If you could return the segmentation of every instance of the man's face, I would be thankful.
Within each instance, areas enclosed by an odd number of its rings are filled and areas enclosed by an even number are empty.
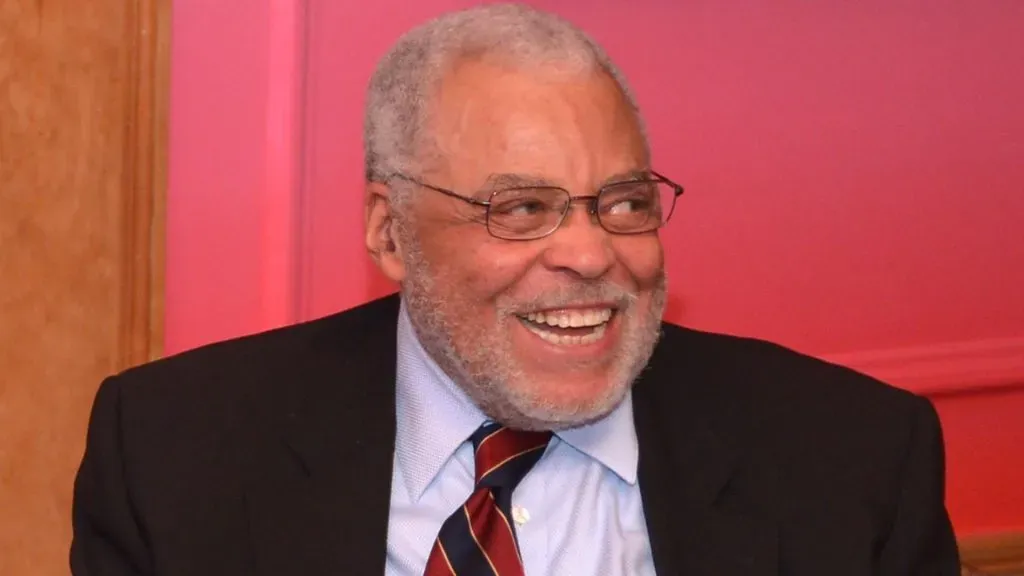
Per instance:
[[[608,234],[587,211],[585,202],[576,202],[558,230],[543,239],[513,242],[492,237],[485,225],[485,209],[423,188],[417,190],[399,226],[404,275],[401,281],[409,312],[424,347],[489,416],[510,426],[536,429],[563,428],[589,422],[607,414],[621,401],[657,341],[665,298],[662,248],[656,232],[629,236]],[[484,200],[496,189],[536,182],[564,187],[574,196],[594,195],[601,186],[648,168],[644,145],[634,117],[613,81],[603,73],[567,74],[516,70],[471,60],[456,67],[441,84],[430,127],[442,162],[432,170],[415,176],[425,182]]]

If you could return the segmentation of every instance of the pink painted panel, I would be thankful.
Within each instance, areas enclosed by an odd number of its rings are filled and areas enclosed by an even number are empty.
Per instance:
[[[947,458],[947,502],[954,525],[960,534],[1024,531],[1024,425],[1021,417],[1024,412],[1024,385],[978,393],[937,397],[934,401],[944,427]]]
[[[182,0],[173,4],[168,221],[167,232],[166,351],[172,353],[212,341],[288,324],[299,319],[298,296],[299,189],[303,166],[301,162],[305,26],[304,4],[293,0],[263,0],[243,3]]]
[[[262,237],[263,216],[267,209],[261,195],[266,183],[266,101],[269,6],[263,2],[250,2],[243,11],[237,3],[184,0],[173,2],[170,111],[169,186],[167,210],[166,315],[166,350],[171,353],[203,343],[260,329],[264,324],[261,312],[263,260]]]

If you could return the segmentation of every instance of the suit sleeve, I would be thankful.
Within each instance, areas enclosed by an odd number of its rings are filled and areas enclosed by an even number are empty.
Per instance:
[[[882,552],[880,573],[884,576],[956,576],[960,574],[959,561],[956,541],[944,503],[945,477],[944,446],[940,422],[932,404],[922,398],[920,406],[916,413],[914,427],[905,463],[897,512],[893,526]]]
[[[76,576],[140,576],[151,573],[148,547],[142,535],[130,499],[125,477],[125,466],[120,425],[121,403],[121,388],[118,380],[111,378],[103,382],[95,398],[88,429],[85,453],[75,481],[72,511],[73,536],[70,555],[71,573]]]

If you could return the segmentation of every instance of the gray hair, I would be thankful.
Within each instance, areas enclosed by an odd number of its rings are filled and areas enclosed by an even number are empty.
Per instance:
[[[554,15],[521,4],[492,4],[446,14],[413,29],[401,37],[379,63],[370,81],[364,119],[365,174],[368,181],[385,181],[398,173],[415,174],[421,169],[432,142],[425,130],[430,103],[438,84],[451,65],[465,58],[492,57],[517,67],[542,66],[581,72],[601,70],[615,81],[635,115],[646,148],[647,140],[637,103],[622,74],[599,45],[579,28]]]

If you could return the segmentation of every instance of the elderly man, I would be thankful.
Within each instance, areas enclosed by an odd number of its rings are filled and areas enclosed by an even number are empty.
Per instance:
[[[196,350],[112,377],[99,390],[76,488],[71,566],[77,575],[177,574],[595,575],[955,575],[958,555],[943,502],[943,447],[936,413],[927,401],[857,374],[764,342],[704,333],[661,323],[666,287],[658,229],[668,221],[684,189],[652,166],[640,114],[622,76],[595,42],[564,21],[523,6],[494,5],[443,16],[405,35],[384,58],[371,81],[366,112],[366,247],[383,272],[401,286],[400,294],[314,322]]]

